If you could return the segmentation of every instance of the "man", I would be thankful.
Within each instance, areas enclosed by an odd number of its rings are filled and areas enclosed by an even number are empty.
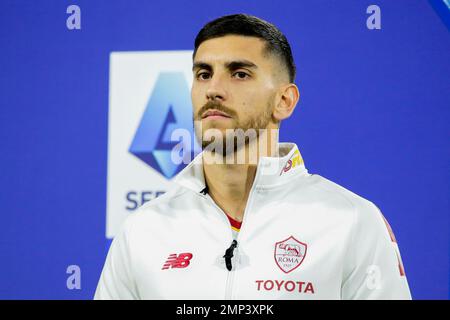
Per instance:
[[[192,104],[197,139],[201,142],[203,150],[175,179],[176,188],[141,207],[138,212],[128,217],[112,244],[95,295],[95,299],[411,299],[410,293],[395,238],[382,214],[374,204],[320,176],[308,173],[295,143],[278,143],[279,123],[291,115],[299,99],[299,91],[294,83],[295,67],[289,43],[284,35],[272,24],[252,16],[238,14],[221,17],[205,25],[196,37],[193,64]]]

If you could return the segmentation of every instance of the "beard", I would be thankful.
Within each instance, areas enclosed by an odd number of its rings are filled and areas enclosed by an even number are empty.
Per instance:
[[[262,129],[267,129],[270,121],[277,122],[272,115],[273,105],[269,103],[262,112],[244,121],[239,119],[237,113],[223,105],[214,101],[210,101],[202,107],[194,118],[195,135],[197,140],[202,147],[202,150],[208,149],[210,145],[214,151],[225,157],[231,154],[236,154],[237,151],[248,145],[254,140],[259,138]],[[227,113],[231,118],[227,126],[215,124],[213,119],[207,129],[203,130],[202,120],[201,115],[209,109],[214,109]],[[211,138],[208,133],[213,132]],[[222,139],[221,143],[216,139]],[[211,129],[216,129],[213,131],[208,131]],[[211,144],[217,144],[217,147]]]

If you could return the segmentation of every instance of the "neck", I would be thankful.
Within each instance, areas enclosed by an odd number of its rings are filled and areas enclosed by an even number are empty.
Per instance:
[[[261,135],[247,144],[236,152],[234,159],[235,161],[226,161],[224,158],[221,164],[216,161],[212,161],[212,157],[217,161],[217,155],[214,155],[209,152],[205,152],[203,166],[205,181],[208,188],[208,192],[219,207],[230,216],[238,221],[242,221],[244,212],[249,194],[255,178],[257,166],[260,157],[272,157],[278,155],[278,130],[274,131],[268,130],[269,133]],[[246,159],[243,161],[236,161],[238,159]]]

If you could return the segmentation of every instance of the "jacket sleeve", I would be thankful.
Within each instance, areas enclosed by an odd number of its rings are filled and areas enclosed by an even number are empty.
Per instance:
[[[119,232],[115,237],[110,247],[97,287],[94,297],[95,300],[130,300],[139,299],[135,283],[133,277],[131,257],[129,247],[129,240],[132,216],[129,216],[124,222]]]
[[[355,205],[355,222],[353,226],[353,237],[350,245],[346,267],[347,273],[342,285],[342,289],[341,293],[342,299],[369,299],[392,300],[411,300],[411,295],[396,239],[387,221],[377,207],[372,203],[368,201],[364,201]]]

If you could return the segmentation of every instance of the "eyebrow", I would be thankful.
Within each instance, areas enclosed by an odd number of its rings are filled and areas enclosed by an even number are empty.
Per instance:
[[[257,65],[252,62],[248,60],[236,60],[238,61],[234,61],[226,62],[225,65],[226,68],[231,71],[241,68],[257,69]],[[204,69],[210,71],[212,70],[212,66],[205,62],[199,61],[193,63],[192,71],[196,70],[197,69]]]

